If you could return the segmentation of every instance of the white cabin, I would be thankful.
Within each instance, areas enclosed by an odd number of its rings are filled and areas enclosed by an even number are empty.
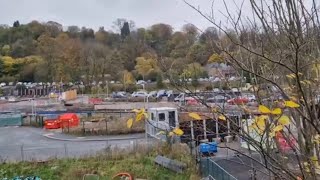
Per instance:
[[[146,133],[150,136],[158,139],[162,139],[166,136],[159,134],[160,131],[170,131],[175,128],[179,127],[178,114],[177,108],[167,107],[158,107],[156,108],[149,108],[148,111],[148,121],[146,125]]]

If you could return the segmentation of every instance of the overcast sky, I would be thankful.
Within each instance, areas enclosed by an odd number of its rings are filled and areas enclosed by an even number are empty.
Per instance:
[[[175,30],[180,30],[183,24],[192,23],[203,30],[210,25],[210,23],[189,7],[181,0],[0,0],[1,9],[0,12],[0,24],[7,24],[11,26],[15,20],[19,20],[22,23],[27,23],[33,20],[37,20],[41,22],[52,21],[58,22],[64,26],[76,25],[80,27],[84,26],[96,29],[104,25],[105,29],[111,30],[113,21],[118,18],[124,18],[132,20],[136,23],[136,27],[149,27],[154,24],[159,23],[164,23],[172,25]],[[198,7],[205,12],[210,13],[211,5],[212,0],[187,0],[192,4]],[[225,20],[220,12],[224,7],[222,0],[215,0],[213,9],[215,14],[215,18],[219,20]],[[230,0],[230,4],[228,6],[233,7],[233,1]]]

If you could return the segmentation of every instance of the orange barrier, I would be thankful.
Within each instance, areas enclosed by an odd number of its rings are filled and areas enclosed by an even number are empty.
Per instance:
[[[128,180],[133,180],[133,176],[131,174],[124,172],[123,173],[119,173],[115,175],[112,179],[114,179],[118,177],[121,178],[122,177],[126,177],[130,179]]]

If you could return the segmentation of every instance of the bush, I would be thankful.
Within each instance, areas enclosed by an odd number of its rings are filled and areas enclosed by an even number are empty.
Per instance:
[[[193,78],[191,82],[192,86],[194,87],[198,87],[199,86],[199,82],[198,81],[196,78]]]
[[[205,88],[206,91],[210,91],[214,89],[213,88],[212,84],[208,84],[210,85],[206,85]]]
[[[159,73],[157,76],[156,82],[157,84],[157,88],[163,88],[164,87],[162,75]]]

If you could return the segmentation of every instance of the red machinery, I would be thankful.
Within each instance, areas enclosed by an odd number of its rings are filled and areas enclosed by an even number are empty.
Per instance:
[[[46,121],[45,119],[44,125],[45,129],[58,129],[60,128],[60,124],[59,119],[47,119]]]
[[[48,129],[56,129],[70,127],[75,127],[79,125],[80,121],[78,116],[74,113],[66,113],[61,115],[56,119],[49,119],[45,120],[45,128]]]
[[[80,121],[77,115],[73,113],[65,113],[67,114],[63,114],[59,116],[60,126],[61,128],[70,127],[77,127],[79,125]]]

